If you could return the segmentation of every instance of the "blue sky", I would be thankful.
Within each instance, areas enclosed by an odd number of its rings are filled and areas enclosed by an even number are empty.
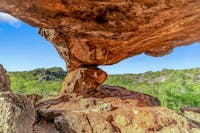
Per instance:
[[[0,64],[3,64],[5,68],[9,71],[20,71],[31,70],[37,68],[45,67],[45,68],[57,66],[57,67],[61,67],[65,69],[65,64],[63,60],[59,56],[57,52],[53,46],[38,34],[38,29],[29,26],[10,16],[6,16],[0,13]],[[176,48],[172,54],[161,57],[153,57],[144,55],[144,54],[129,58],[111,66],[106,66],[100,67],[110,74],[125,73],[140,73],[148,71],[153,71],[162,70],[163,68],[176,69],[182,69],[195,68],[200,67],[200,43],[196,43],[190,46],[180,47]]]

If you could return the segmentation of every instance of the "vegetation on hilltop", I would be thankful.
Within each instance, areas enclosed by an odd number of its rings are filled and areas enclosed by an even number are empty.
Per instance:
[[[53,67],[55,68],[43,69],[45,68],[36,69],[31,71],[17,72],[9,72],[10,77],[11,81],[11,86],[12,90],[16,93],[25,94],[37,94],[41,95],[45,98],[52,96],[58,95],[62,86],[62,82],[65,76],[66,72],[61,68]],[[41,78],[45,76],[49,76],[54,77],[53,80],[46,80],[40,81]]]
[[[152,95],[158,98],[161,102],[162,106],[164,106],[172,109],[178,111],[180,107],[190,106],[199,107],[200,107],[200,69],[178,70],[168,70],[166,69],[161,71],[155,72],[147,72],[143,74],[134,74],[114,75],[110,75],[105,84],[122,86],[128,89]]]
[[[109,75],[109,76],[105,83],[110,85],[117,86],[121,86],[131,90],[140,92],[152,95],[160,99],[163,106],[170,108],[174,110],[178,111],[180,107],[191,106],[200,107],[200,69],[176,70],[171,70],[166,69],[156,72],[147,72],[143,74],[133,74],[113,75]],[[11,72],[9,73],[11,80],[11,84],[12,90],[16,93],[31,94],[33,93],[41,95],[45,98],[53,96],[59,94],[62,86],[62,82],[65,74],[67,73],[60,68],[51,68],[49,69],[37,69],[32,71],[22,72]],[[51,72],[47,74],[51,75],[49,76],[54,76],[55,78],[51,80],[45,80],[41,82],[37,81],[45,74],[43,73],[47,71]],[[39,71],[43,71],[35,75],[35,73]],[[61,73],[59,77],[58,71]]]

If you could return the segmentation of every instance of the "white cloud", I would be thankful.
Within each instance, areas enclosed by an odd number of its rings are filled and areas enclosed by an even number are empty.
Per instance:
[[[6,23],[7,23],[14,27],[19,28],[20,26],[20,21],[14,17],[6,13],[0,12],[0,23],[3,23],[1,22]]]

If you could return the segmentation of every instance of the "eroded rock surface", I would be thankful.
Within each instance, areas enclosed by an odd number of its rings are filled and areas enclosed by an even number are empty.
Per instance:
[[[39,0],[35,1],[31,0],[0,0],[0,11],[7,12],[29,24],[40,29],[39,33],[48,40],[53,43],[61,57],[65,60],[69,71],[79,68],[95,67],[99,65],[107,65],[116,63],[126,58],[143,53],[154,56],[161,56],[170,53],[177,46],[187,45],[200,40],[200,0],[127,0],[75,0]],[[81,87],[78,92],[82,91]],[[73,89],[77,93],[77,89]]]
[[[31,100],[26,97],[26,96],[14,94],[11,92],[0,92],[0,132],[3,133],[32,133],[32,126],[34,122],[35,118],[35,111]]]
[[[188,44],[196,41],[200,41],[200,0],[172,0],[168,1],[164,0],[142,0],[138,1],[132,0],[109,0],[111,1],[103,0],[83,0],[79,1],[69,0],[39,0],[35,1],[31,0],[0,0],[1,4],[0,7],[0,11],[5,11],[33,26],[40,28],[40,34],[53,43],[62,57],[67,62],[70,69],[76,68],[85,65],[102,65],[113,64],[125,58],[143,53],[154,56],[160,56],[171,52],[174,47]]]
[[[10,80],[7,74],[6,75],[6,70],[4,69],[2,65],[0,65],[0,133],[32,133],[32,126],[35,119],[35,111],[34,109],[32,100],[27,97],[28,96],[13,94],[10,90]]]
[[[95,67],[102,65],[108,65],[116,63],[126,58],[143,53],[153,56],[161,56],[170,53],[177,46],[187,45],[200,40],[200,0],[102,0],[8,0],[0,0],[0,11],[7,12],[29,24],[40,29],[39,33],[48,40],[53,43],[58,52],[67,64],[68,73],[63,86],[63,94],[60,98],[46,101],[36,105],[38,112],[38,120],[34,128],[34,132],[43,133],[53,131],[57,132],[83,133],[81,132],[94,133],[106,133],[161,132],[192,132],[199,129],[189,125],[186,119],[180,116],[176,113],[167,109],[159,107],[152,107],[152,105],[159,105],[156,99],[143,94],[132,93],[122,89],[109,87],[102,87],[101,85],[106,78],[106,73]]]
[[[181,108],[181,110],[184,116],[190,120],[194,122],[194,124],[198,125],[200,128],[200,108],[196,107],[183,107],[185,108]]]
[[[39,104],[38,109],[38,121],[34,127],[34,130],[38,132],[42,131],[47,124],[53,130],[57,132],[66,133],[134,133],[132,132],[141,133],[153,133],[157,132],[164,133],[174,132],[176,133],[181,132],[186,133],[199,132],[200,130],[198,127],[192,126],[190,124],[185,118],[179,115],[175,112],[165,108],[159,107],[160,104],[158,99],[147,95],[128,91],[125,89],[118,87],[110,87],[106,86],[100,90],[99,88],[99,93],[97,92],[96,96],[86,97],[88,96],[81,96],[72,95],[64,96],[69,98],[62,102],[55,103],[56,100],[50,100],[49,103],[46,101]],[[124,97],[122,97],[116,92],[121,92]]]
[[[63,85],[63,93],[73,93],[73,92],[81,94],[87,93],[87,92],[97,88],[106,80],[107,76],[107,74],[102,70],[98,68],[93,67],[90,67],[86,68],[79,68],[75,70],[73,70],[69,72],[64,80]]]

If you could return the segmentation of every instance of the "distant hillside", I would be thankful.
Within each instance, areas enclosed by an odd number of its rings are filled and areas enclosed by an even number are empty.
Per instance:
[[[60,92],[62,86],[62,82],[66,74],[66,72],[61,68],[55,67],[47,69],[41,68],[30,71],[16,72],[9,72],[10,77],[11,81],[11,86],[13,91],[17,93],[31,94],[33,93],[41,95],[45,96],[43,97],[48,97],[56,95]]]
[[[143,74],[134,74],[114,75],[110,75],[105,84],[122,86],[131,90],[132,90],[149,94],[154,96],[160,99],[163,107],[164,106],[165,106],[175,110],[177,110],[181,107],[186,106],[196,106],[200,107],[200,69],[177,70],[172,70],[164,69],[164,70],[156,72],[147,72]]]
[[[196,106],[200,107],[200,69],[196,68],[197,69],[179,70],[173,70],[165,69],[161,71],[155,72],[147,72],[143,74],[133,74],[113,75],[109,75],[109,76],[105,83],[106,84],[118,86],[122,86],[128,89],[149,94],[159,98],[161,100],[162,106],[168,107],[178,111],[179,108],[185,106]],[[32,71],[24,72],[10,72],[12,90],[17,93],[24,93],[29,94],[34,93],[42,95],[46,98],[59,94],[62,86],[62,80],[64,79],[66,72],[62,68],[58,68],[54,68],[46,69],[37,69]]]

